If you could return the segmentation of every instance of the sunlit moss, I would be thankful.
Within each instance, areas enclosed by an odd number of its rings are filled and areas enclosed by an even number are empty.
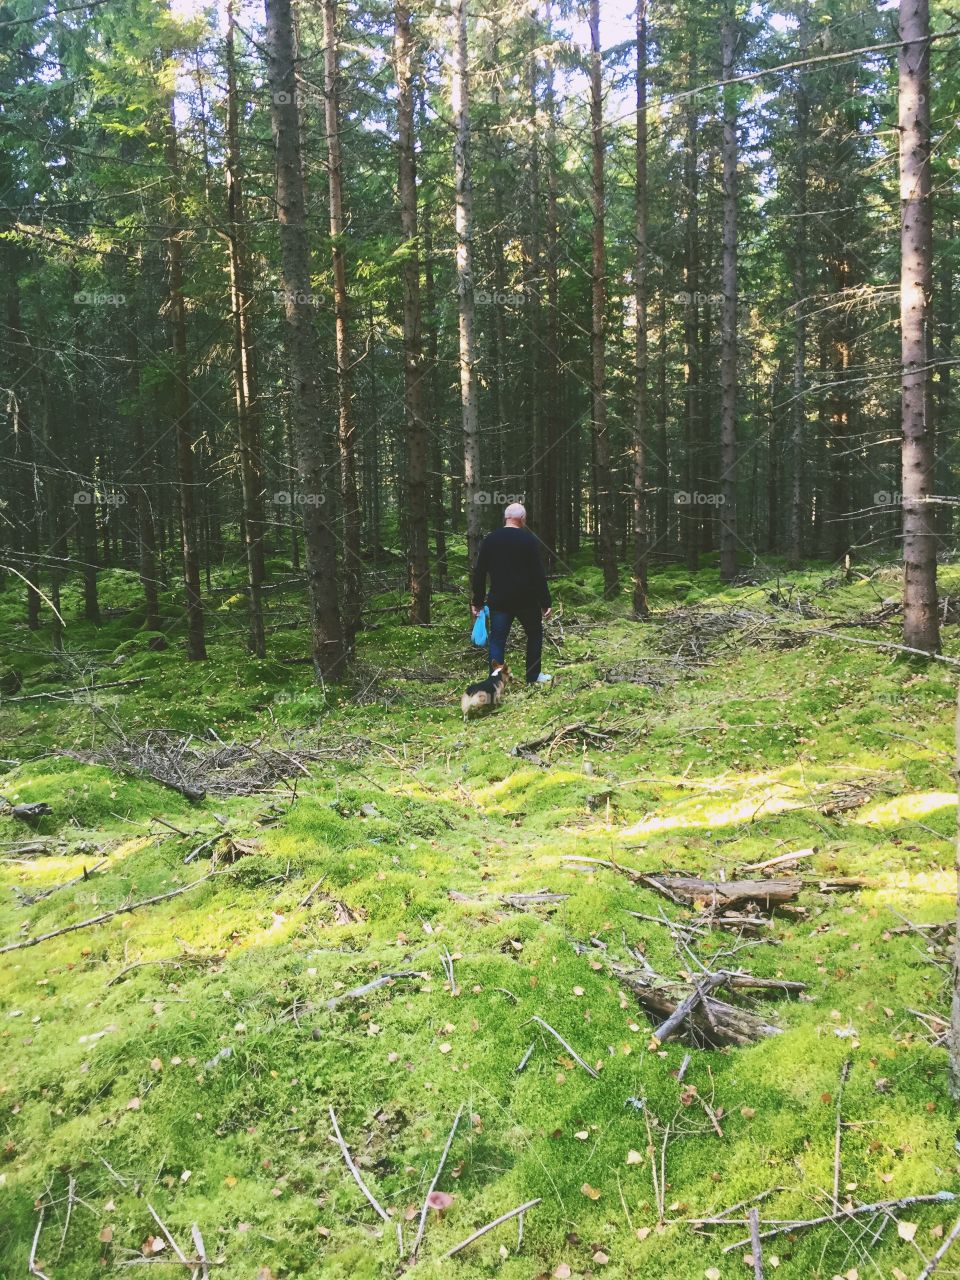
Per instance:
[[[360,639],[359,666],[347,685],[319,691],[302,663],[303,634],[276,631],[266,663],[243,659],[241,575],[224,574],[208,664],[186,664],[176,628],[164,653],[145,644],[135,577],[104,572],[104,603],[132,610],[96,632],[78,620],[78,594],[65,592],[70,660],[51,658],[48,633],[27,634],[16,590],[0,598],[0,631],[27,691],[75,686],[80,653],[88,677],[145,679],[105,706],[127,734],[158,725],[249,741],[284,733],[345,748],[269,794],[190,803],[169,789],[53,754],[94,745],[108,729],[90,694],[70,702],[0,704],[5,795],[52,804],[38,834],[53,845],[49,857],[1,864],[0,941],[51,930],[179,887],[209,871],[208,855],[183,861],[219,825],[258,843],[219,878],[172,899],[4,957],[0,1009],[0,1273],[23,1274],[36,1224],[35,1199],[49,1185],[62,1210],[47,1216],[37,1255],[57,1280],[82,1280],[138,1252],[155,1228],[147,1198],[187,1249],[197,1221],[223,1280],[248,1280],[266,1265],[278,1277],[381,1277],[396,1273],[396,1237],[368,1207],[330,1138],[329,1105],[378,1198],[400,1219],[421,1202],[458,1105],[466,1108],[442,1184],[456,1199],[442,1219],[433,1216],[415,1276],[434,1274],[436,1257],[484,1222],[536,1195],[518,1256],[514,1224],[488,1236],[455,1263],[460,1276],[529,1280],[567,1262],[575,1275],[694,1280],[713,1264],[725,1275],[744,1271],[741,1255],[691,1233],[684,1219],[784,1186],[763,1208],[772,1218],[816,1213],[832,1187],[837,1083],[846,1058],[842,1179],[862,1201],[959,1186],[943,1049],[932,1047],[914,1010],[945,1014],[947,976],[894,912],[929,924],[950,918],[953,900],[952,681],[941,671],[817,638],[784,649],[729,640],[655,689],[610,678],[610,669],[669,656],[670,624],[630,622],[627,599],[605,606],[600,573],[588,558],[554,588],[565,631],[550,692],[512,688],[499,715],[464,726],[457,707],[461,686],[481,669],[461,598],[439,595],[430,631],[405,626],[397,614]],[[614,871],[571,862],[568,855],[725,875],[788,851],[804,850],[804,916],[777,919],[770,945],[739,951],[732,963],[809,983],[808,1000],[764,1004],[784,1033],[746,1050],[694,1054],[684,1079],[718,1111],[722,1137],[676,1081],[684,1046],[649,1047],[649,1022],[607,973],[606,958],[640,946],[656,969],[672,975],[691,964],[663,926],[633,917],[677,909]],[[652,580],[654,609],[747,607],[770,613],[772,631],[802,632],[804,624],[769,606],[766,587],[719,588],[714,568],[693,577],[674,566]],[[778,1275],[800,1279],[846,1273],[856,1260],[843,1233],[818,1231],[777,1242]],[[657,1231],[641,1101],[674,1134],[666,1154],[668,1226]],[[542,751],[543,765],[510,754],[515,746],[583,721],[617,730],[604,747],[570,738]],[[882,1273],[917,1271],[915,1251],[888,1227],[870,1251]],[[816,596],[837,618],[875,607],[873,589],[853,581]],[[545,1017],[601,1074],[593,1081],[530,1018]],[[933,1226],[953,1224],[955,1206],[912,1209],[927,1254]],[[88,880],[22,907],[12,889],[34,894],[71,879],[103,857],[107,864]],[[503,896],[544,889],[568,896],[549,907],[518,912]],[[818,879],[847,875],[870,881],[859,894],[819,895]],[[68,1178],[83,1198],[56,1263]],[[860,808],[825,813],[836,790],[860,786],[867,794]],[[814,566],[790,578],[799,593],[819,592],[830,570]],[[362,1000],[335,999],[384,973],[404,974]],[[11,842],[33,834],[0,816],[0,837]],[[702,957],[725,951],[729,933],[704,937]],[[944,567],[945,590],[960,591],[960,569]],[[458,993],[449,989],[443,966],[449,952]]]

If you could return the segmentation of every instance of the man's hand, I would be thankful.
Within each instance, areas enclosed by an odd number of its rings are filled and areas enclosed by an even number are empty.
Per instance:
[[[551,617],[552,611],[552,607],[547,607],[542,610],[542,619],[545,621]]]

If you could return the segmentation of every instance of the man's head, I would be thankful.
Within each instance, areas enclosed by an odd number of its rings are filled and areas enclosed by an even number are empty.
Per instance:
[[[524,506],[519,501],[508,505],[504,511],[504,522],[506,526],[521,527],[525,526],[526,516],[526,511]]]

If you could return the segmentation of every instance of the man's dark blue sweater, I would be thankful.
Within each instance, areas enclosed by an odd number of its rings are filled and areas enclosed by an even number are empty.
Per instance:
[[[551,597],[536,538],[529,530],[520,527],[504,526],[487,535],[481,545],[473,575],[472,589],[474,606],[481,608],[486,600],[492,610],[518,613],[536,604],[543,610],[551,607]],[[486,580],[489,575],[490,589],[486,592]]]

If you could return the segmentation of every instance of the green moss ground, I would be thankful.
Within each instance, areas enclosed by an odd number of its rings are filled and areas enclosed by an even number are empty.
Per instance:
[[[295,591],[274,593],[270,660],[242,656],[243,597],[226,589],[214,597],[209,664],[188,665],[176,634],[167,652],[150,651],[131,574],[103,574],[103,604],[118,613],[97,630],[76,621],[78,599],[66,593],[67,654],[21,626],[18,590],[0,597],[0,643],[26,694],[124,678],[145,683],[68,700],[0,703],[4,796],[53,806],[40,828],[57,852],[25,862],[8,860],[28,829],[0,817],[0,943],[45,932],[186,883],[210,868],[182,861],[194,844],[150,820],[212,832],[216,814],[260,848],[191,893],[0,958],[0,1278],[24,1276],[42,1197],[46,1210],[36,1257],[51,1280],[84,1280],[124,1263],[158,1232],[148,1201],[186,1249],[196,1222],[221,1279],[392,1276],[398,1267],[395,1235],[363,1200],[330,1136],[329,1106],[378,1200],[401,1220],[422,1202],[458,1106],[465,1110],[440,1186],[456,1198],[442,1219],[432,1214],[420,1259],[407,1273],[531,1280],[540,1275],[658,1278],[750,1275],[742,1249],[723,1255],[742,1227],[706,1239],[684,1222],[778,1186],[762,1215],[782,1219],[823,1213],[832,1185],[837,1083],[846,1058],[842,1183],[856,1203],[960,1187],[944,1049],[931,1047],[913,1010],[946,1013],[947,976],[892,911],[924,923],[950,919],[953,900],[952,670],[801,633],[811,626],[767,601],[775,583],[718,590],[715,571],[662,570],[653,580],[654,625],[631,623],[626,603],[603,604],[596,570],[586,563],[557,585],[563,636],[545,664],[558,675],[550,692],[513,687],[499,715],[463,726],[458,693],[481,664],[469,647],[462,597],[438,595],[434,627],[414,631],[380,597],[349,686],[319,692],[301,663],[303,631],[282,626],[304,612]],[[694,1053],[682,1086],[676,1077],[685,1048],[651,1046],[649,1021],[608,975],[605,959],[638,945],[661,973],[684,967],[667,929],[626,914],[677,910],[614,872],[571,866],[568,854],[714,873],[814,845],[805,874],[870,877],[871,888],[834,897],[804,891],[805,919],[778,918],[769,944],[737,953],[737,964],[809,983],[809,998],[766,1005],[784,1033],[748,1049]],[[343,755],[312,765],[295,790],[191,804],[170,790],[51,753],[102,743],[114,725],[132,733],[158,726],[249,741],[297,735]],[[870,1218],[768,1244],[768,1276],[916,1275],[958,1213],[947,1203],[904,1212],[918,1227],[912,1243]],[[669,611],[694,603],[705,609],[747,608],[769,615],[768,628],[734,630],[709,645],[704,665],[673,670]],[[844,585],[819,565],[780,580],[835,619],[864,612],[899,590],[893,567]],[[576,721],[618,729],[607,750],[560,742],[545,767],[510,755],[512,746]],[[672,1135],[665,1152],[667,1225],[658,1227],[641,1102]],[[437,1259],[482,1224],[535,1196],[518,1253],[516,1222],[500,1227],[450,1262]],[[854,782],[871,790],[865,806],[831,818],[818,811],[832,789]],[[328,999],[389,970],[423,974],[327,1009]],[[497,896],[542,888],[570,896],[553,909],[511,910]],[[101,857],[108,863],[94,878],[25,907],[16,897],[66,881]],[[547,1019],[600,1074],[594,1080],[531,1021]],[[639,661],[666,673],[657,690],[621,679]],[[720,1111],[721,1138],[687,1085]],[[70,1179],[79,1198],[61,1247]],[[443,952],[453,954],[458,995],[444,979]],[[960,569],[945,568],[943,590],[960,591]],[[851,634],[896,641],[894,625]],[[730,934],[708,937],[703,955],[730,946]],[[946,628],[945,652],[960,655],[955,627]]]

